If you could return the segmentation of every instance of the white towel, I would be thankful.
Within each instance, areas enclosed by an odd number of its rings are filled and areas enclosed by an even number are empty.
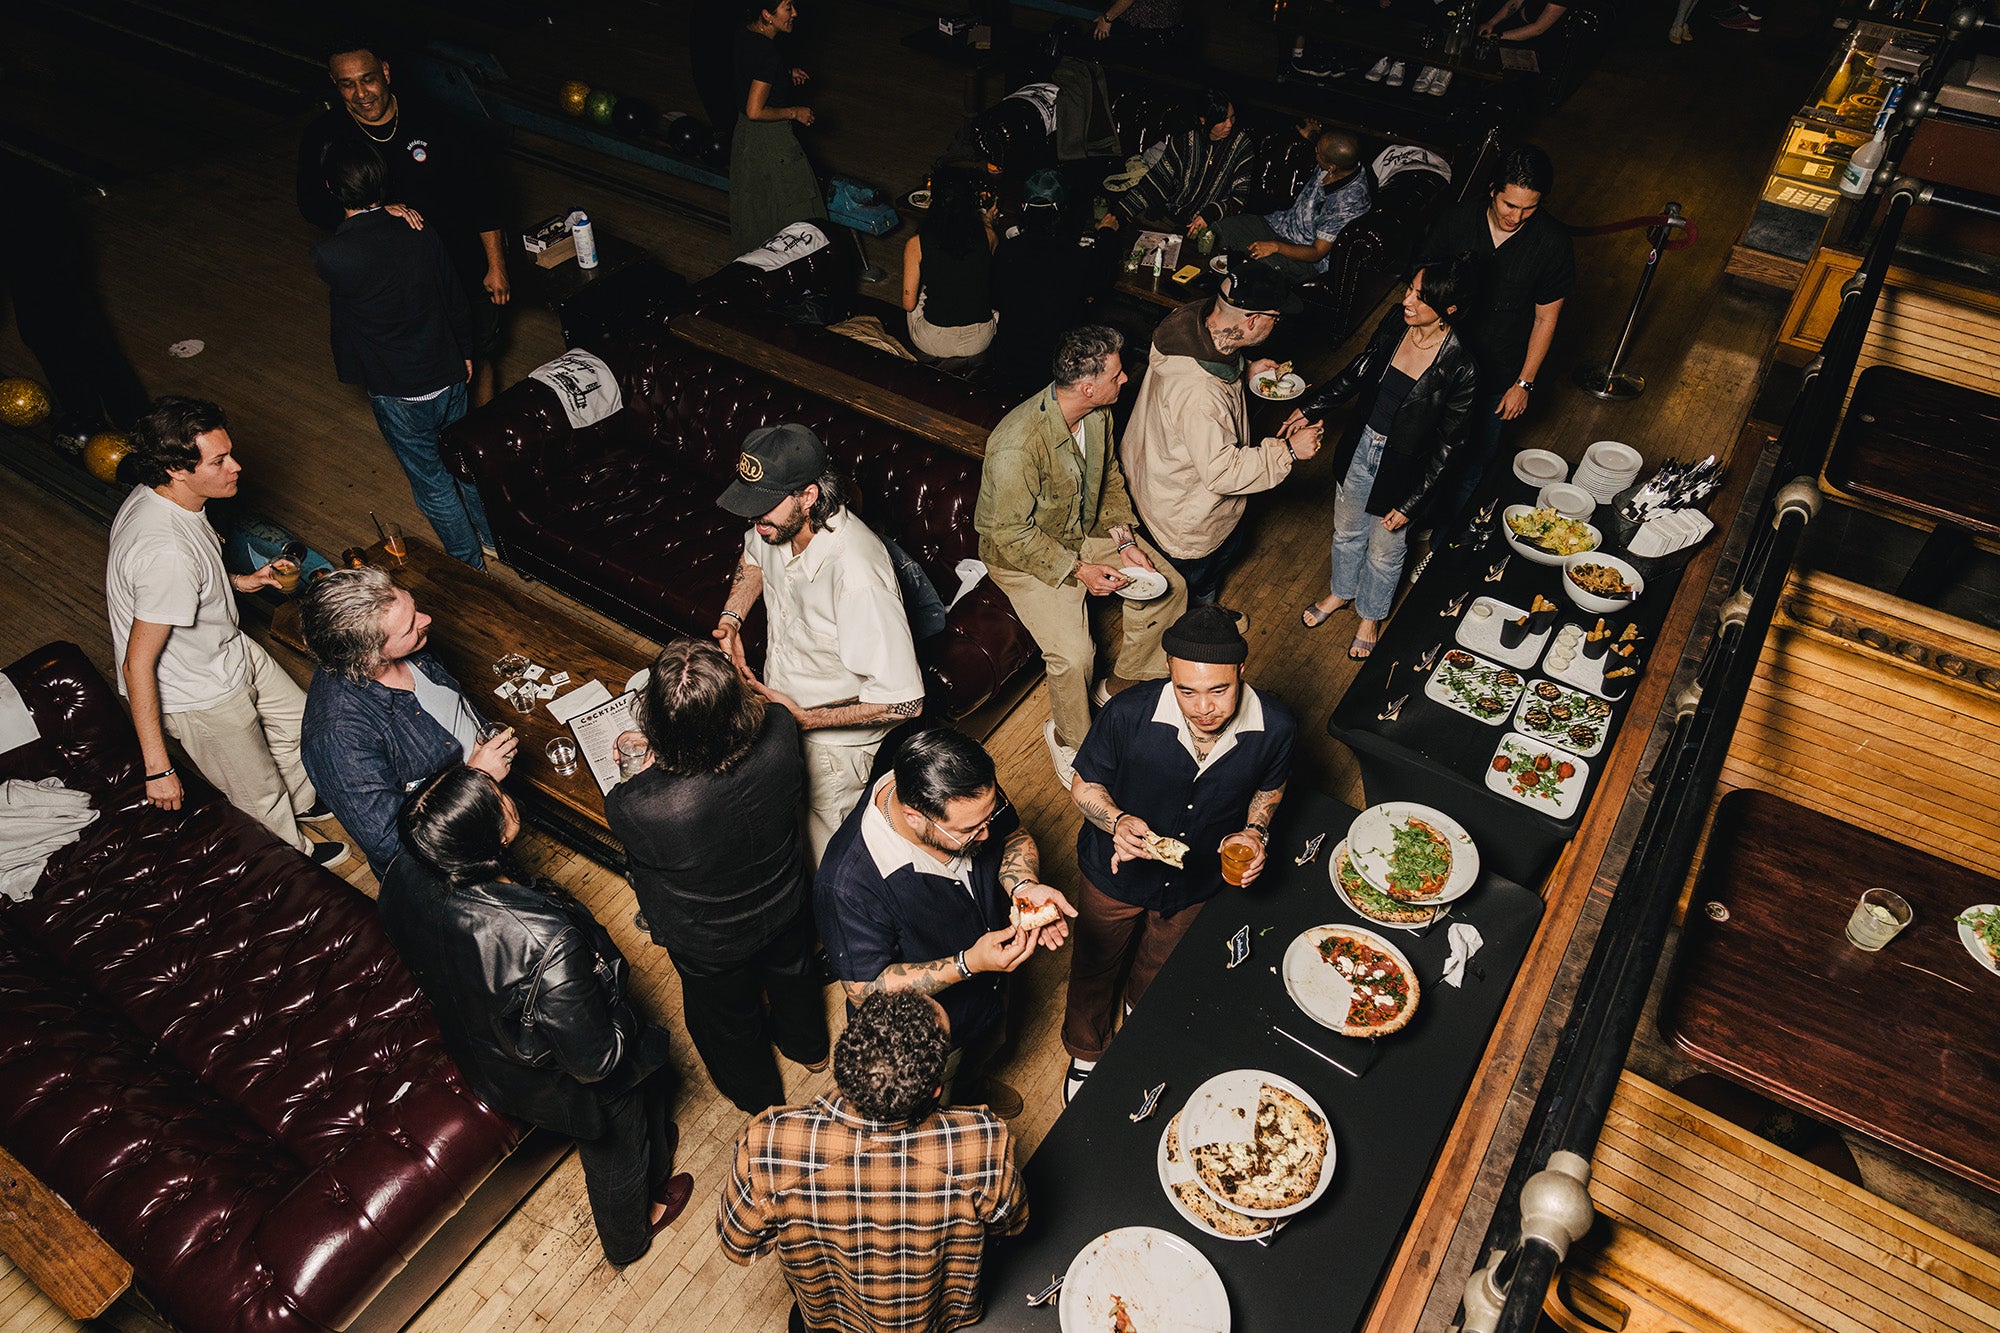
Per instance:
[[[17,688],[9,677],[0,673],[0,754],[39,739],[40,734],[38,727]]]
[[[760,246],[736,257],[734,262],[747,264],[768,271],[774,271],[826,247],[829,242],[824,232],[812,223],[800,222],[785,227]]]
[[[29,897],[49,858],[57,851],[75,841],[83,829],[96,819],[98,812],[90,808],[88,794],[66,789],[57,778],[52,777],[36,782],[16,778],[0,785],[0,894],[17,902]]]
[[[1450,955],[1443,974],[1443,981],[1456,988],[1462,986],[1466,967],[1471,958],[1483,945],[1483,937],[1476,927],[1461,922],[1452,924],[1448,931]]]
[[[556,392],[573,429],[591,426],[623,409],[622,394],[615,377],[606,363],[588,351],[576,348],[530,372],[530,376],[546,384]]]

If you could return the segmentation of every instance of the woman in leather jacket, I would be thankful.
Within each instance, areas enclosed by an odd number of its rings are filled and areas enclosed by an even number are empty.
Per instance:
[[[626,996],[627,961],[586,907],[549,881],[521,882],[509,877],[507,849],[521,828],[518,809],[489,775],[461,764],[447,768],[409,798],[398,816],[403,850],[390,865],[377,902],[383,926],[434,1008],[445,1046],[473,1091],[498,1111],[575,1138],[601,1243],[610,1263],[621,1268],[645,1254],[653,1235],[677,1218],[692,1194],[692,1176],[672,1174],[677,1133],[665,1110],[671,1081],[666,1031],[641,1019]]]
[[[1472,279],[1470,261],[1460,258],[1433,264],[1415,275],[1401,305],[1385,316],[1361,354],[1294,414],[1281,433],[1310,427],[1339,402],[1356,397],[1362,405],[1335,452],[1335,474],[1341,476],[1334,516],[1330,594],[1302,611],[1303,625],[1314,629],[1351,603],[1361,619],[1347,655],[1357,661],[1370,656],[1392,607],[1405,557],[1408,526],[1430,503],[1453,452],[1466,437],[1475,388],[1476,361],[1452,328],[1467,302]]]

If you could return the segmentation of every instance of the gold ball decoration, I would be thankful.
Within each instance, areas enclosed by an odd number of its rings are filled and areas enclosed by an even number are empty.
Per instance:
[[[19,377],[0,379],[0,421],[14,428],[29,428],[39,424],[48,418],[52,410],[52,401],[46,389],[35,380]]]
[[[580,81],[573,80],[564,83],[559,92],[558,99],[563,111],[572,116],[580,117],[585,114],[592,89],[589,85]]]
[[[132,445],[125,433],[106,431],[93,435],[84,446],[83,460],[86,470],[100,481],[111,484],[118,480],[118,469],[124,458],[132,452]]]

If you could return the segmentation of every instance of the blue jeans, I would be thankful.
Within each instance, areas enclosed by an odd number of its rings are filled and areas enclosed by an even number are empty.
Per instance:
[[[1348,470],[1338,489],[1334,514],[1330,590],[1334,597],[1353,600],[1359,618],[1378,622],[1386,619],[1392,608],[1406,554],[1407,525],[1392,532],[1384,528],[1382,518],[1365,511],[1385,449],[1386,437],[1365,426]]]
[[[1441,484],[1444,489],[1442,500],[1434,509],[1432,529],[1440,533],[1451,533],[1470,516],[1470,501],[1496,454],[1507,422],[1496,413],[1504,393],[1479,393],[1474,402],[1465,440],[1452,460],[1448,477]]]
[[[476,490],[453,477],[441,459],[438,442],[442,430],[464,416],[468,405],[467,386],[460,382],[435,397],[421,401],[370,395],[370,402],[381,433],[396,456],[410,484],[415,503],[431,523],[448,555],[476,568],[486,568],[481,548],[493,544],[489,524]]]

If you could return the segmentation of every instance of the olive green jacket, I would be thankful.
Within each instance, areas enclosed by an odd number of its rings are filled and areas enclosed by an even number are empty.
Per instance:
[[[980,558],[989,566],[1030,574],[1053,587],[1070,580],[1085,538],[1109,536],[1109,528],[1121,524],[1136,526],[1137,520],[1111,440],[1111,412],[1106,408],[1096,409],[1080,423],[1084,444],[1081,459],[1051,387],[1015,408],[994,429],[987,443],[975,516]]]

